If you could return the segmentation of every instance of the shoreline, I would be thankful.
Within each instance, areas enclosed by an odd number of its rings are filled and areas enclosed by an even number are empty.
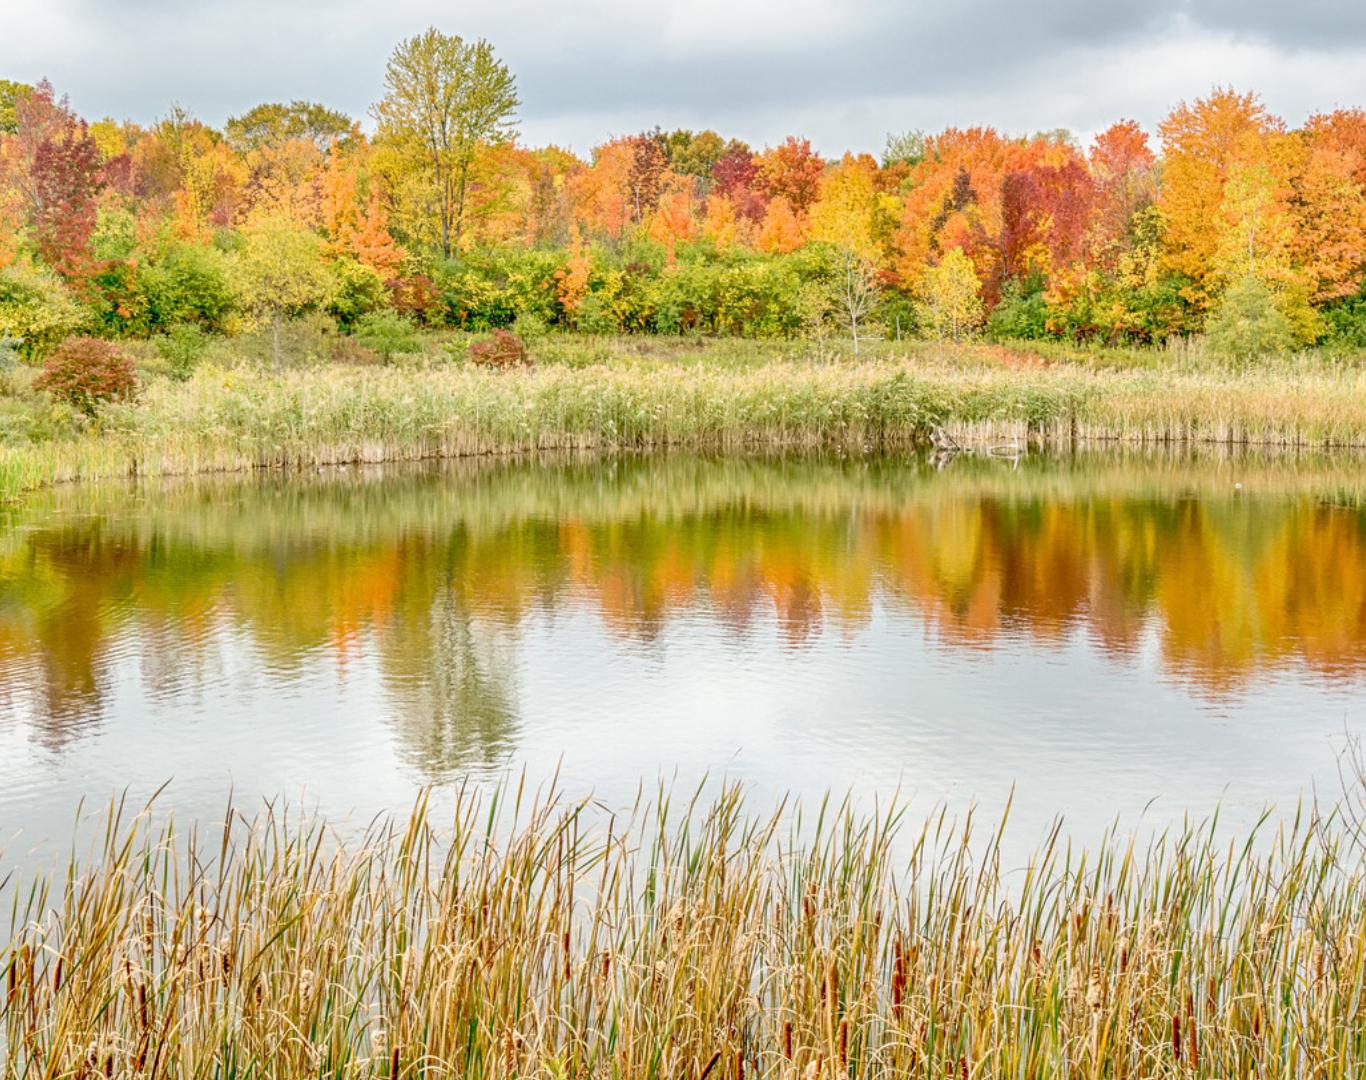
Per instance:
[[[964,449],[1006,445],[1022,451],[1088,447],[1269,449],[1320,454],[1366,450],[1366,374],[1350,370],[1320,372],[1160,373],[1065,367],[1026,369],[962,366],[904,358],[839,364],[778,361],[743,370],[676,368],[667,364],[573,367],[552,365],[503,374],[466,367],[348,369],[318,368],[279,372],[210,369],[185,383],[153,382],[138,403],[110,406],[94,429],[75,437],[0,448],[0,497],[76,480],[289,470],[542,452],[687,450],[708,453],[816,450],[927,449],[941,430]]]

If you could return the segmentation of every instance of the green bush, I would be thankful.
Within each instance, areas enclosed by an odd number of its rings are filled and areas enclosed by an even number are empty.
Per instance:
[[[1211,351],[1221,357],[1241,364],[1266,356],[1289,352],[1297,342],[1292,323],[1277,305],[1275,296],[1268,286],[1253,274],[1248,274],[1229,285],[1206,326],[1206,340]]]
[[[155,339],[156,348],[167,364],[167,370],[171,377],[179,381],[186,381],[192,376],[203,355],[208,343],[208,337],[198,325],[187,323],[170,327],[168,331]]]
[[[372,268],[352,258],[339,258],[333,264],[333,271],[336,278],[336,290],[327,308],[343,329],[350,329],[364,316],[382,309],[389,303],[389,294],[382,276]]]
[[[56,274],[36,265],[22,260],[0,270],[0,336],[18,341],[17,350],[28,361],[39,360],[60,342],[87,323],[88,315]]]
[[[1012,279],[1005,282],[1000,300],[989,315],[986,326],[986,335],[994,341],[1017,339],[1043,339],[1053,336],[1049,328],[1050,311],[1044,296],[1042,279],[1032,278],[1024,281]]]
[[[352,336],[361,345],[374,351],[387,363],[397,354],[419,351],[420,338],[417,326],[408,318],[395,312],[386,310],[364,314],[357,320]]]
[[[224,257],[217,248],[175,242],[165,249],[138,277],[138,286],[146,304],[149,328],[155,330],[186,324],[195,324],[210,332],[222,331],[226,316],[233,310],[234,298]]]

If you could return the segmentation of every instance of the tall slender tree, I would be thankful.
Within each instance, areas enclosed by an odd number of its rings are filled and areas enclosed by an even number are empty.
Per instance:
[[[385,80],[387,92],[374,110],[381,138],[391,142],[422,174],[422,184],[436,212],[441,251],[447,256],[458,247],[464,224],[472,170],[481,147],[509,142],[516,136],[515,113],[520,103],[514,77],[485,39],[470,43],[432,28],[399,44],[389,60]]]

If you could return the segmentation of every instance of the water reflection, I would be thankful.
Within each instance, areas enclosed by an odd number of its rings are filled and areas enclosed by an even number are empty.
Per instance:
[[[649,642],[673,619],[698,611],[742,637],[757,618],[773,618],[787,647],[798,650],[824,632],[857,639],[877,602],[892,603],[920,619],[943,648],[991,650],[1016,637],[1057,646],[1080,627],[1101,652],[1122,661],[1154,630],[1164,672],[1215,696],[1246,686],[1278,666],[1299,662],[1326,679],[1358,679],[1366,662],[1366,516],[1352,498],[1352,465],[1286,472],[1274,466],[1128,461],[1035,462],[1023,474],[967,463],[941,474],[917,462],[725,462],[671,458],[543,466],[489,464],[293,480],[183,484],[129,494],[123,489],[57,491],[22,510],[0,539],[0,700],[34,715],[41,739],[58,748],[106,712],[113,666],[134,652],[150,700],[175,699],[222,678],[224,638],[243,636],[268,680],[287,681],[327,654],[344,681],[349,665],[376,663],[412,758],[433,769],[499,758],[516,739],[518,626],[530,610],[591,609],[621,638]]]

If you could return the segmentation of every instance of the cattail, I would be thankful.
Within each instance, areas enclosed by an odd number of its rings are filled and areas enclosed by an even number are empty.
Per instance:
[[[1171,1017],[1171,1042],[1174,1059],[1179,1063],[1182,1057],[1182,1044],[1180,1018],[1178,1014],[1173,1013]]]
[[[706,1080],[721,1058],[722,1052],[718,1050],[713,1055],[706,1066],[700,1074],[699,1080]]]
[[[793,1026],[791,1020],[786,1020],[783,1026],[783,1052],[786,1059],[791,1060],[793,1055]]]
[[[62,984],[64,957],[59,954],[57,958],[55,968],[53,980],[53,990],[54,994],[60,992]]]
[[[904,997],[908,978],[906,953],[902,942],[899,937],[894,943],[893,950],[894,954],[891,993],[892,998],[893,1014],[899,1016],[903,1010]]]
[[[849,1020],[846,1018],[841,1020],[838,1031],[838,1058],[841,1068],[846,1068],[848,1063]]]
[[[1086,1001],[1091,1011],[1098,1014],[1104,1007],[1104,986],[1099,966],[1095,966],[1092,970],[1087,990]]]
[[[399,1075],[400,1059],[400,1054],[398,1046],[394,1046],[391,1053],[389,1071],[389,1076],[390,1080],[397,1080]]]
[[[737,1050],[734,1057],[733,1080],[744,1080],[744,1055],[742,1050]]]

